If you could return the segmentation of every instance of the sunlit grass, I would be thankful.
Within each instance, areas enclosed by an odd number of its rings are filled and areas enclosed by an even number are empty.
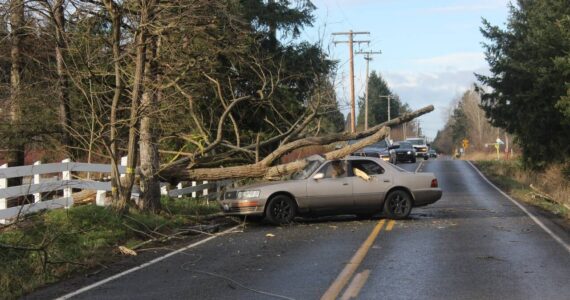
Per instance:
[[[564,166],[560,165],[552,166],[541,172],[525,169],[518,160],[481,160],[473,162],[484,174],[498,186],[512,196],[527,203],[540,207],[564,218],[570,221],[570,181],[563,175]],[[537,196],[537,191],[551,198],[550,200]],[[530,187],[532,183],[534,190]]]

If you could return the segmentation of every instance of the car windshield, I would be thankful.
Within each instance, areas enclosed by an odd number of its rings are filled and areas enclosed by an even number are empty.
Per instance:
[[[409,142],[402,142],[399,144],[399,148],[402,149],[412,149],[413,147],[411,143]]]
[[[294,173],[291,177],[291,179],[296,180],[306,179],[309,176],[321,165],[321,162],[317,160],[311,160],[304,169],[301,170]]]
[[[423,139],[410,139],[406,141],[414,145],[424,145],[425,143]]]
[[[382,140],[380,141],[375,143],[369,146],[369,147],[382,148],[387,148],[388,146],[386,140]]]

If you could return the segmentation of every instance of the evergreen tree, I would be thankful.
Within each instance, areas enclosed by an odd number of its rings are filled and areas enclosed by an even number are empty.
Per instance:
[[[369,109],[368,122],[370,127],[381,123],[387,121],[388,117],[388,106],[387,101],[390,100],[390,118],[392,119],[399,116],[402,111],[402,105],[398,96],[393,93],[384,79],[374,71],[372,71],[369,77],[369,83],[368,91],[369,89],[368,104]],[[357,125],[360,129],[364,127],[365,97],[359,97],[358,105],[359,111],[357,118]]]
[[[483,86],[478,88],[482,93],[483,106],[493,125],[504,128],[510,133],[516,134],[523,151],[523,157],[527,166],[541,167],[550,162],[564,160],[570,151],[570,120],[568,83],[570,82],[570,45],[569,30],[570,2],[566,0],[541,0],[537,1],[519,0],[517,6],[512,6],[506,30],[492,25],[487,20],[483,21],[482,33],[490,41],[485,45],[487,58],[492,76],[477,75]]]

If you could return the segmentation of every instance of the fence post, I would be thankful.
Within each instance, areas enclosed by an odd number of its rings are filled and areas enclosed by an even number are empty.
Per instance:
[[[196,198],[197,194],[196,196],[196,191],[193,191],[191,197],[192,198]],[[197,183],[196,181],[192,181],[191,185],[193,186],[191,187],[195,187]]]
[[[65,171],[62,172],[62,179],[65,183],[63,184],[65,185],[64,192],[64,197],[69,198],[67,197],[72,197],[72,189],[73,188],[69,187],[71,179],[71,171],[69,171],[69,163],[72,161],[68,158],[61,161],[66,165]],[[71,199],[71,202],[73,202],[73,199]],[[69,205],[65,207],[68,207],[72,205]]]
[[[125,156],[121,157],[121,163],[120,161],[121,166],[126,166],[128,161],[128,156]],[[125,174],[123,173],[122,172],[120,176],[121,178],[125,177]]]
[[[160,194],[163,195],[168,195],[168,192],[170,188],[170,184],[165,184],[160,187]]]
[[[4,189],[7,188],[7,178],[0,178],[0,189]],[[6,209],[7,207],[7,199],[5,198],[0,198],[0,209]],[[4,164],[0,166],[0,169],[5,169],[9,166],[6,164]]]
[[[203,195],[206,199],[206,202],[208,206],[209,204],[208,190],[207,186],[203,191]],[[203,181],[203,184],[208,184],[208,181]]]
[[[0,198],[0,210],[6,209],[7,207],[7,199],[5,198]],[[7,188],[7,178],[0,178],[0,189],[4,189]],[[0,219],[0,224],[6,224],[8,220],[4,219]],[[5,169],[9,166],[6,164],[4,164],[0,166],[0,169]]]
[[[177,189],[182,189],[183,187],[182,182],[179,182],[177,185]],[[182,195],[179,195],[178,198],[182,198]]]
[[[96,205],[99,206],[105,206],[106,192],[105,190],[97,190],[96,193]]]
[[[33,177],[33,184],[39,184],[41,183],[40,178],[40,174],[34,174]],[[36,203],[41,201],[41,193],[33,193],[34,201]],[[41,164],[41,161],[37,161],[32,165],[36,166]]]

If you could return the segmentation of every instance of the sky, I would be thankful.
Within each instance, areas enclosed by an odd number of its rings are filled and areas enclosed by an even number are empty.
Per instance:
[[[408,103],[412,109],[418,109],[430,104],[434,104],[434,111],[419,118],[423,132],[431,141],[436,135],[438,130],[444,127],[451,102],[460,96],[476,82],[474,73],[488,74],[488,64],[486,63],[482,44],[485,40],[479,30],[483,17],[492,24],[504,27],[509,13],[508,0],[312,0],[317,8],[315,12],[316,19],[312,28],[306,28],[303,34],[303,38],[313,42],[320,41],[333,59],[339,60],[340,68],[336,80],[338,84],[337,92],[342,111],[346,116],[349,112],[349,53],[347,44],[334,45],[333,40],[347,40],[346,36],[332,36],[333,32],[361,31],[370,32],[370,35],[356,35],[354,40],[370,40],[370,45],[355,46],[354,51],[381,51],[383,54],[375,55],[370,63],[370,70],[381,74],[393,92],[399,95],[402,102]],[[356,55],[354,59],[355,67],[355,89],[357,97],[364,95],[365,81],[365,61],[362,55]]]

